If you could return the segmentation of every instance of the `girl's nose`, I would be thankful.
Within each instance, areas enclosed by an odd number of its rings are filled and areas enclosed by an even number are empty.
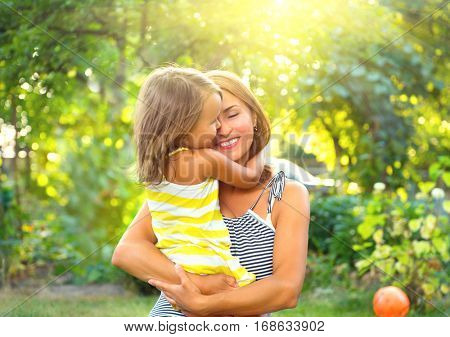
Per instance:
[[[218,131],[221,127],[221,123],[217,118],[216,123],[216,128]]]

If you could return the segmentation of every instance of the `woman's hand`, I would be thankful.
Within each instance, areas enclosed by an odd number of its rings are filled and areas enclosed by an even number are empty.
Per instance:
[[[180,279],[181,283],[179,284],[172,284],[153,279],[148,280],[148,283],[162,291],[169,298],[172,305],[174,304],[188,316],[205,316],[206,302],[206,295],[202,295],[200,290],[190,279],[182,267],[178,265],[175,265],[176,272]]]
[[[187,273],[189,278],[200,290],[203,295],[210,295],[222,292],[233,290],[237,288],[238,286],[236,279],[234,277],[224,274],[200,275],[189,273]]]

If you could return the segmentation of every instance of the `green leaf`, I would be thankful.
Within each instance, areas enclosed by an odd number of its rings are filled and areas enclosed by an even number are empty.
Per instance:
[[[442,178],[446,186],[449,187],[450,185],[450,172],[444,172],[442,176]]]
[[[357,231],[361,236],[364,240],[369,238],[372,234],[374,232],[375,228],[372,224],[367,222],[364,222],[357,227]]]
[[[436,289],[434,285],[430,283],[425,283],[421,286],[426,296],[430,296]]]
[[[372,261],[368,259],[365,259],[357,261],[355,265],[358,271],[363,272],[361,273],[365,272],[372,263]]]
[[[432,180],[435,181],[439,176],[442,171],[440,169],[441,166],[440,165],[438,162],[434,162],[429,168],[429,175]]]
[[[437,237],[432,239],[432,243],[433,245],[439,253],[444,259],[444,260],[448,259],[449,253],[448,248],[448,244],[447,240],[441,237]]]
[[[421,257],[429,252],[431,248],[430,243],[426,241],[419,241],[415,240],[414,242],[413,240],[413,250],[415,254],[417,257]]]
[[[389,257],[392,251],[392,247],[388,245],[378,245],[375,250],[372,254],[375,259],[385,259]]]
[[[433,231],[436,227],[436,217],[433,215],[430,214],[425,218],[424,223],[420,230],[421,237],[425,239],[429,239],[431,236],[433,232]]]
[[[383,236],[383,231],[382,229],[378,229],[378,231],[377,229],[373,235],[373,240],[378,244],[380,244],[382,242]]]
[[[402,274],[406,272],[406,266],[399,261],[398,260],[395,264],[395,271],[396,269],[399,273],[403,273]]]
[[[426,194],[430,192],[435,186],[435,182],[420,182],[419,181],[418,186],[421,192]]]
[[[408,224],[409,229],[413,232],[417,231],[420,227],[422,222],[422,219],[413,219],[409,221]]]
[[[435,228],[437,219],[436,220],[436,216],[429,214],[425,219],[425,226],[430,229],[431,229]]]
[[[450,200],[445,200],[443,203],[443,207],[446,212],[449,213],[450,213]]]
[[[372,242],[365,242],[362,244],[354,244],[352,247],[352,249],[356,251],[360,251],[370,247],[374,245],[373,244]]]

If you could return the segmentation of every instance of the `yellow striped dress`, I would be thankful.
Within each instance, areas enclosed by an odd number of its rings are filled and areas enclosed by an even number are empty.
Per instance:
[[[233,276],[241,287],[255,281],[255,275],[249,272],[240,264],[239,259],[232,256],[230,250],[231,243],[229,233],[221,215],[218,196],[218,180],[209,178],[201,183],[192,185],[179,185],[165,180],[159,185],[148,185],[147,190],[147,200],[152,219],[152,226],[157,239],[156,247],[172,261],[182,266],[186,271],[197,274],[213,274],[222,273]]]

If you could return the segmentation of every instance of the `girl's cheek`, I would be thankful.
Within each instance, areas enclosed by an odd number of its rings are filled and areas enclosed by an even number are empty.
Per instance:
[[[211,147],[214,143],[215,138],[217,135],[217,129],[215,127],[211,127],[209,131],[209,137],[208,142]]]

